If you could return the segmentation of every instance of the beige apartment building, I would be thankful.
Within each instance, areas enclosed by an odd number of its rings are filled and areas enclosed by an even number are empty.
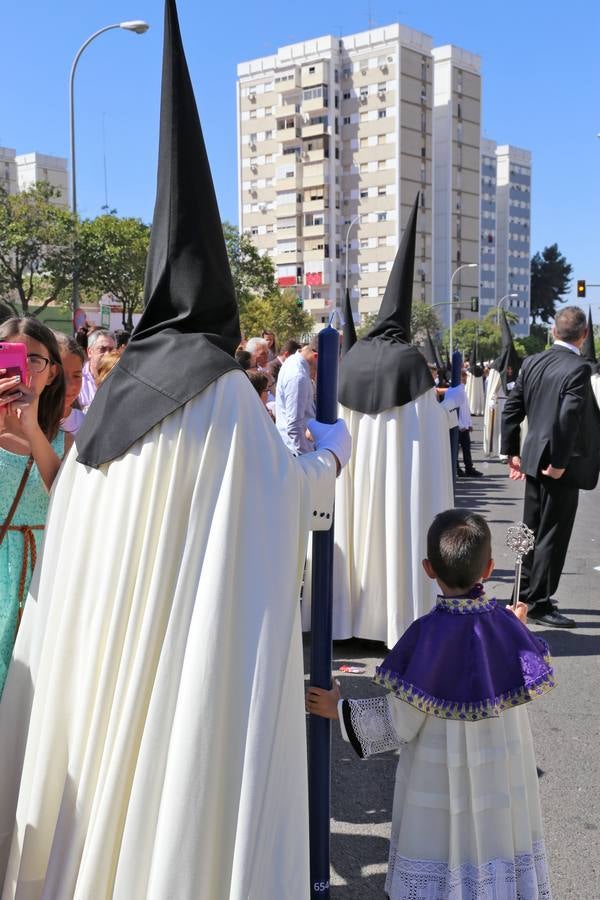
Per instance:
[[[480,269],[481,157],[481,89],[480,58],[458,47],[447,45],[433,49],[434,69],[433,129],[434,133],[434,244],[433,303],[441,304],[437,310],[443,322],[449,323],[450,311],[449,303],[452,299],[455,319],[477,317],[477,312],[471,312],[472,298],[479,298]],[[467,264],[478,264],[473,268],[459,268]]]
[[[431,37],[396,24],[337,39],[327,36],[280,48],[272,55],[239,64],[237,88],[239,208],[240,229],[249,233],[260,251],[273,257],[279,286],[294,288],[320,327],[341,300],[348,280],[355,317],[378,310],[401,235],[417,192],[421,192],[421,213],[418,223],[414,299],[432,302],[432,159],[433,62]]]
[[[0,147],[0,184],[8,193],[13,194],[26,190],[38,182],[45,181],[49,183],[60,191],[60,196],[53,198],[52,202],[59,207],[68,208],[69,198],[67,159],[36,152],[17,155],[15,149]]]

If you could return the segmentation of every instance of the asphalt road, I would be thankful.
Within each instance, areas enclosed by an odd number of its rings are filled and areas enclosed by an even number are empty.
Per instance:
[[[540,787],[554,900],[600,900],[600,716],[598,708],[600,681],[600,487],[592,492],[581,492],[578,513],[563,576],[557,594],[561,610],[577,620],[577,629],[569,631],[531,627],[548,641],[553,655],[558,684],[554,691],[529,706],[540,776]],[[334,726],[332,753],[331,896],[335,900],[383,900],[396,756],[390,752],[362,762],[340,738],[338,726]],[[507,528],[521,519],[523,486],[508,479],[506,466],[498,462],[482,462],[480,440],[481,420],[475,420],[474,462],[486,477],[458,480],[455,505],[470,508],[484,515],[491,526],[496,569],[488,585],[488,592],[504,600],[510,597],[515,559],[504,543]],[[386,653],[383,645],[367,646],[361,641],[334,643],[334,671],[346,696],[371,696],[381,691],[370,681],[375,667]],[[364,668],[363,674],[345,674],[335,670],[345,663]],[[309,638],[305,637],[305,656],[308,669]]]

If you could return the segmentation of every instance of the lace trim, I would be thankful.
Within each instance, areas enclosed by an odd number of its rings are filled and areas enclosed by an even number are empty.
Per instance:
[[[393,672],[382,667],[377,667],[373,681],[391,691],[401,700],[427,714],[450,720],[475,721],[497,717],[504,711],[526,703],[548,692],[555,687],[554,674],[549,656],[543,657],[548,667],[547,671],[522,686],[499,695],[496,698],[464,703],[436,698],[401,678]]]
[[[479,866],[467,862],[451,869],[446,862],[409,859],[401,856],[391,847],[388,872],[385,889],[391,900],[491,900],[552,900],[544,841],[535,841],[532,846],[532,853],[517,854],[513,859],[493,859]]]
[[[495,609],[497,605],[495,598],[488,598],[484,594],[478,597],[466,596],[468,597],[447,597],[438,595],[435,607],[443,609],[453,614],[458,614],[462,615],[489,612]]]
[[[363,758],[393,749],[397,749],[404,742],[398,736],[393,725],[386,697],[378,697],[359,700],[348,700],[350,711],[350,724],[356,738],[360,745]]]

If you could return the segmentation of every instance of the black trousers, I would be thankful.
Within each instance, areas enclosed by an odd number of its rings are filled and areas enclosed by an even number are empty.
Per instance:
[[[471,450],[471,439],[469,429],[459,430],[458,434],[459,438],[459,445],[462,451],[464,466],[467,472],[472,470],[473,466]]]
[[[579,489],[564,485],[558,480],[542,477],[538,479],[527,475],[526,482],[523,519],[526,525],[534,532],[536,541],[533,551],[523,558],[520,597],[530,606],[536,605],[536,612],[550,612],[552,607],[549,601],[557,589],[562,572],[575,518],[578,503]]]

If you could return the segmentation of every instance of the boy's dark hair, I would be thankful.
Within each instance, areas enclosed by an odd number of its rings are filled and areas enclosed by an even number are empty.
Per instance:
[[[238,363],[244,371],[245,371],[251,367],[252,355],[247,351],[243,349],[238,349],[235,354],[235,358]]]
[[[482,516],[463,509],[450,509],[437,515],[428,531],[427,538],[427,556],[435,573],[448,587],[469,589],[478,581],[491,555],[491,536],[489,528]]]

